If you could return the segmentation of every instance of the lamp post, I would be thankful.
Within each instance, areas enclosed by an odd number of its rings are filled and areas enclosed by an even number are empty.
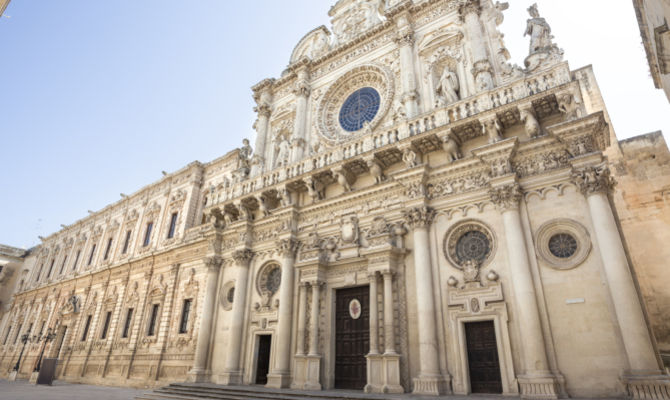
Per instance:
[[[57,333],[53,332],[51,328],[49,328],[47,334],[43,337],[41,337],[37,338],[37,341],[43,341],[44,343],[42,347],[38,361],[35,367],[33,372],[39,372],[44,352],[48,342],[52,341],[55,337]]]
[[[23,346],[18,359],[14,367],[13,371],[15,371],[18,373],[20,366],[20,362],[26,345],[29,340],[30,342],[30,337],[28,333],[26,333],[21,336],[21,341],[23,344]]]

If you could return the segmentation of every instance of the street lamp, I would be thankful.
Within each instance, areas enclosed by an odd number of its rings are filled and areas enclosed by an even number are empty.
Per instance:
[[[44,341],[41,352],[39,357],[38,362],[35,367],[33,372],[38,372],[40,369],[43,356],[46,347],[48,343],[49,342],[53,340],[56,336],[56,335],[55,331],[54,333],[51,328],[49,328],[47,334],[43,337],[41,337],[37,338],[37,341]]]
[[[19,371],[20,363],[26,345],[29,340],[30,342],[30,337],[28,333],[26,333],[21,336],[21,339],[20,339],[23,344],[23,346],[18,359],[15,365],[13,370],[18,372]]]

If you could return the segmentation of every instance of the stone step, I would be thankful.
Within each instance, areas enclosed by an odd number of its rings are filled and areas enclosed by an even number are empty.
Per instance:
[[[386,395],[369,394],[353,391],[307,391],[287,389],[274,389],[261,386],[227,386],[211,384],[174,383],[135,398],[139,400],[200,400],[205,399],[228,400],[342,400],[381,400],[402,399],[408,397],[401,395],[392,396]]]

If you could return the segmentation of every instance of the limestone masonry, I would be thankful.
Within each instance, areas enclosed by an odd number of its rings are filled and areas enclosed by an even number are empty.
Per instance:
[[[29,378],[43,357],[57,359],[58,380],[125,386],[156,386],[182,381],[314,390],[343,388],[375,393],[411,392],[424,395],[490,393],[536,398],[624,396],[643,399],[670,399],[670,382],[660,354],[670,354],[670,293],[666,267],[670,252],[670,154],[660,132],[618,142],[591,67],[571,70],[537,6],[528,8],[529,51],[523,67],[511,64],[499,28],[508,4],[486,0],[340,0],[329,10],[332,26],[315,28],[299,41],[282,76],[252,86],[257,111],[255,147],[245,139],[243,146],[209,163],[195,162],[45,238],[27,253],[7,247],[0,248],[2,319],[0,325],[0,377]]]

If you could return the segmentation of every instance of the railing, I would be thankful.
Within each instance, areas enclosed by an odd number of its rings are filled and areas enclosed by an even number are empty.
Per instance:
[[[235,184],[231,191],[234,197],[245,195],[264,188],[269,187],[317,169],[323,168],[341,161],[400,141],[406,138],[420,134],[433,129],[465,119],[486,111],[512,103],[570,82],[570,72],[567,62],[556,65],[552,68],[468,98],[441,108],[436,108],[414,118],[396,123],[393,127],[372,134],[344,144],[337,149],[316,154],[294,164],[272,170],[262,175]]]

